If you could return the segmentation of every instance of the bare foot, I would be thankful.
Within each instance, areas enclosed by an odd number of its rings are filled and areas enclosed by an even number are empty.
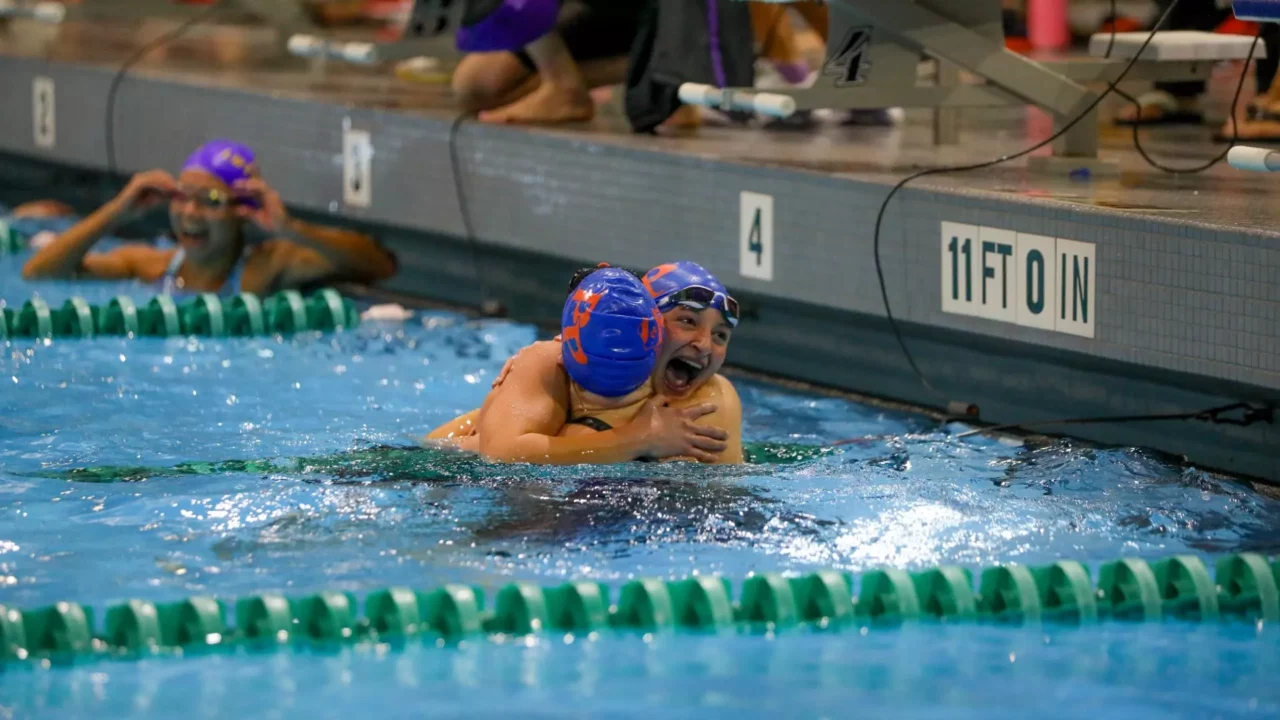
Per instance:
[[[1240,123],[1238,139],[1242,141],[1275,141],[1280,140],[1280,122],[1272,120],[1247,120]],[[1230,121],[1219,134],[1224,138],[1232,138],[1233,134]]]
[[[701,114],[697,106],[682,105],[666,120],[661,124],[660,128],[669,130],[692,129],[698,128],[701,124]]]
[[[502,108],[480,113],[479,118],[482,122],[501,124],[551,124],[591,120],[595,113],[595,105],[588,91],[581,87],[562,87],[543,82],[532,93]]]
[[[1238,138],[1242,140],[1269,140],[1273,141],[1280,137],[1280,117],[1280,103],[1270,100],[1266,96],[1255,100],[1253,107],[1258,108],[1259,117],[1240,120]],[[1222,138],[1232,138],[1234,119],[1229,118],[1224,124],[1218,135]]]

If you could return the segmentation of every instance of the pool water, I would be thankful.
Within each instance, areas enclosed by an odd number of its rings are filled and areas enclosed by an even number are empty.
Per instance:
[[[1280,504],[1227,477],[1178,465],[1147,450],[953,436],[964,427],[738,377],[748,442],[827,445],[865,437],[803,462],[730,468],[640,464],[556,469],[490,465],[423,454],[425,466],[336,473],[327,462],[293,462],[409,444],[436,425],[479,404],[505,359],[537,336],[532,326],[432,312],[401,323],[367,323],[354,332],[281,338],[9,342],[0,366],[0,604],[27,608],[69,599],[100,608],[131,597],[163,602],[201,593],[230,598],[268,591],[372,590],[396,584],[428,589],[450,581],[495,588],[518,578],[552,586],[572,577],[620,584],[632,578],[722,574],[737,581],[754,571],[906,569],[1080,560],[1092,568],[1115,558],[1196,554],[1211,563],[1229,552],[1280,552]],[[426,645],[101,663],[0,672],[0,717],[199,717],[496,715],[837,717],[899,713],[908,717],[1275,717],[1280,711],[1280,684],[1274,681],[1280,634],[1273,625],[1170,625],[1081,628],[916,627],[898,631],[780,632],[776,636],[604,635],[597,638],[473,639],[454,649]],[[22,283],[18,258],[0,257],[0,296],[17,305],[37,291],[53,305],[76,293],[98,303],[120,292],[144,298],[153,291],[132,283]],[[175,465],[232,460],[272,461],[269,470],[187,473]],[[143,467],[120,482],[80,482],[73,471],[107,466]]]

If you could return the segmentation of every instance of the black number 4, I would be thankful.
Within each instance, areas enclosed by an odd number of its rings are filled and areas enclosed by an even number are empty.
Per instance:
[[[756,208],[748,240],[748,251],[756,254],[757,267],[762,265],[762,254],[764,249],[762,239],[762,209]]]

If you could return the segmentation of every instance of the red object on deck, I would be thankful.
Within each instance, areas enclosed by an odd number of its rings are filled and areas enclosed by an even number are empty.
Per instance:
[[[1034,49],[1033,45],[1026,37],[1006,37],[1005,41],[1005,45],[1007,49],[1013,52],[1023,54],[1028,53]]]
[[[1114,24],[1116,33],[1134,32],[1138,32],[1145,29],[1142,23],[1131,18],[1123,17],[1119,17]],[[1098,33],[1111,33],[1113,22],[1107,21],[1099,28]]]
[[[1259,31],[1259,27],[1258,23],[1238,19],[1234,17],[1230,17],[1215,29],[1215,32],[1221,34],[1233,34],[1251,36],[1257,35]]]

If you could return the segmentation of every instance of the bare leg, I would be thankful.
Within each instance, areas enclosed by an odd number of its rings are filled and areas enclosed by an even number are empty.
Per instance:
[[[460,105],[469,112],[478,112],[504,106],[528,94],[537,87],[538,79],[514,54],[503,52],[469,54],[464,57],[453,73],[452,86]]]
[[[588,86],[583,74],[558,33],[551,33],[529,45],[526,49],[538,70],[538,82],[536,88],[520,99],[499,109],[480,112],[480,121],[494,123],[558,123],[590,120],[594,116],[595,106],[590,97]]]

